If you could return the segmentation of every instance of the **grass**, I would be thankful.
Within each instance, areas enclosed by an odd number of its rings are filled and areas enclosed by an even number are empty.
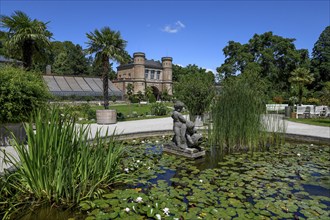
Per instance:
[[[312,125],[321,126],[330,127],[330,118],[305,118],[307,119],[301,118],[297,119],[293,118],[289,118],[288,120],[294,122],[302,123]]]

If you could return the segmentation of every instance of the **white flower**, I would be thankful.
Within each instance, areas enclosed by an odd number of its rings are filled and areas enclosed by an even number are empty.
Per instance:
[[[165,135],[163,135],[162,138],[165,138]]]
[[[203,183],[203,180],[201,179],[200,178],[199,182]]]
[[[140,160],[135,161],[138,163],[140,163]]]
[[[127,174],[129,172],[129,168],[125,168],[124,170]]]
[[[160,141],[157,140],[154,142],[158,143]]]
[[[168,210],[170,209],[165,207],[163,210],[165,215],[169,215],[170,211]]]
[[[127,207],[126,209],[125,207],[125,211],[128,212],[131,210]]]
[[[161,215],[160,214],[156,214],[156,218],[157,220],[161,220]]]
[[[142,140],[141,143],[144,144],[146,142]]]
[[[133,140],[133,143],[137,142],[135,141],[137,140]]]
[[[143,201],[142,197],[137,197],[136,202],[140,203],[143,202]]]
[[[313,147],[313,144],[312,144],[309,146]]]
[[[150,167],[146,168],[149,170],[152,168]]]
[[[299,157],[302,155],[299,153],[296,155]]]

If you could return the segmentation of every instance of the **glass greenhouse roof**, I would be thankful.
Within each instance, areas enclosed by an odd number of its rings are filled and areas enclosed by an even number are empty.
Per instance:
[[[91,77],[86,77],[64,76],[60,76],[44,75],[43,78],[47,85],[49,90],[53,95],[60,96],[69,96],[73,95],[80,96],[103,96],[103,87],[101,78]],[[113,96],[122,97],[123,93],[109,80],[109,96]]]

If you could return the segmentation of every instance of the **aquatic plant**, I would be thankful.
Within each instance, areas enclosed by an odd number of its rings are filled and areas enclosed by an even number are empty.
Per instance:
[[[91,131],[89,126],[84,126],[76,125],[76,121],[68,114],[61,114],[58,108],[40,110],[33,115],[31,122],[25,126],[28,138],[27,145],[22,145],[16,142],[14,147],[18,154],[18,160],[15,158],[11,158],[11,162],[16,166],[17,171],[8,176],[7,182],[13,187],[23,195],[35,199],[42,201],[46,200],[52,203],[61,204],[77,204],[81,199],[93,197],[98,189],[105,185],[109,185],[120,178],[121,174],[119,167],[123,151],[122,145],[115,140],[114,136],[108,135],[108,130],[106,133],[108,140],[102,139],[98,130],[93,141],[88,140]]]
[[[220,94],[216,97],[212,107],[212,114],[213,124],[209,134],[209,139],[213,147],[219,148],[224,151],[231,152],[239,150],[249,150],[253,151],[268,146],[266,145],[275,143],[275,140],[279,141],[279,132],[284,132],[284,125],[279,117],[265,116],[265,105],[263,101],[262,94],[257,87],[252,86],[249,79],[241,78],[240,79],[230,80],[223,84]],[[267,131],[272,131],[271,136],[265,132]]]

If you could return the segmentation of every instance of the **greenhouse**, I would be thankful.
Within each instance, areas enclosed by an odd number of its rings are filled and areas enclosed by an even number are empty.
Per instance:
[[[85,77],[63,76],[58,76],[44,75],[43,78],[47,85],[49,90],[53,95],[58,96],[95,96],[93,97],[103,96],[103,87],[101,78],[91,77]],[[109,79],[109,88],[108,90],[109,96],[115,96],[119,99],[122,99],[123,94]]]

